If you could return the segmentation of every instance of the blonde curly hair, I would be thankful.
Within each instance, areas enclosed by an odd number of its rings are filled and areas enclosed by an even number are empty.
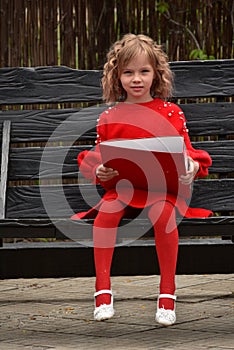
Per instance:
[[[143,52],[147,53],[150,63],[154,70],[155,76],[151,88],[151,93],[152,97],[156,96],[165,99],[172,95],[173,75],[170,69],[167,56],[163,51],[160,45],[158,45],[148,36],[141,34],[137,35],[133,34],[125,34],[122,39],[114,43],[107,54],[107,61],[104,66],[102,82],[103,92],[103,100],[109,103],[120,101],[124,101],[127,97],[120,81],[120,76],[122,71],[131,60],[138,55]]]

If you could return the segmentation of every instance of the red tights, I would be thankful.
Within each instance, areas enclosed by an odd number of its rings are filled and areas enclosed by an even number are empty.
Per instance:
[[[175,290],[175,278],[177,258],[178,248],[178,232],[176,224],[175,211],[174,206],[169,202],[165,201],[161,201],[149,207],[148,216],[153,225],[154,229],[155,241],[160,270],[160,294],[174,294]],[[94,257],[96,273],[96,291],[103,289],[111,289],[110,272],[117,232],[118,225],[121,219],[126,214],[126,209],[123,204],[116,200],[114,201],[107,201],[103,203],[94,222],[93,239],[94,237]],[[174,300],[166,298],[161,298],[158,306],[167,309],[174,309]],[[110,303],[110,294],[104,294],[96,297],[96,306]]]

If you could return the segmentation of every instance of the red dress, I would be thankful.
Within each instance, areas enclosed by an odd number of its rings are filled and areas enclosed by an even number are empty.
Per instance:
[[[101,203],[105,200],[117,199],[131,207],[136,208],[142,208],[149,206],[158,201],[167,200],[171,202],[182,216],[189,217],[207,217],[213,215],[210,210],[199,208],[189,208],[186,199],[181,196],[176,196],[169,193],[150,192],[139,189],[134,189],[134,192],[129,193],[125,187],[122,191],[119,187],[117,192],[112,180],[103,182],[99,181],[95,175],[96,169],[102,162],[99,147],[100,142],[113,139],[131,139],[164,136],[183,136],[187,150],[187,154],[194,160],[198,162],[200,167],[196,177],[203,177],[208,175],[208,168],[212,162],[210,156],[206,151],[194,149],[191,144],[187,129],[185,116],[180,108],[175,104],[157,98],[149,102],[140,104],[135,104],[119,103],[103,112],[98,120],[96,146],[94,151],[84,151],[79,154],[77,159],[81,173],[87,178],[92,180],[93,183],[99,183],[106,191],[100,202],[88,211],[79,213],[72,216],[73,220],[85,218],[95,218]]]

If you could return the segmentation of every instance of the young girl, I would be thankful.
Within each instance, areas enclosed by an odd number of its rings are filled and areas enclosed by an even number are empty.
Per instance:
[[[162,136],[162,129],[165,136],[176,134],[184,137],[189,161],[189,169],[186,174],[179,179],[183,184],[190,185],[197,176],[206,176],[211,162],[209,155],[204,151],[194,149],[191,145],[184,115],[180,108],[176,105],[165,100],[172,94],[173,75],[169,67],[167,57],[160,47],[150,38],[144,35],[127,34],[112,46],[107,56],[102,79],[104,101],[115,104],[102,113],[98,121],[96,147],[94,151],[85,151],[78,155],[78,162],[81,172],[96,183],[100,183],[107,192],[98,204],[87,212],[74,215],[71,219],[95,218],[93,228],[94,250],[94,257],[96,273],[96,285],[94,319],[98,321],[109,319],[114,316],[113,299],[110,278],[110,272],[118,225],[122,217],[144,208],[154,229],[156,249],[160,268],[160,292],[157,303],[156,321],[165,326],[173,325],[176,321],[175,306],[175,279],[178,245],[178,232],[176,224],[176,210],[186,217],[203,217],[212,215],[210,211],[203,209],[188,208],[184,196],[176,196],[169,193],[165,194],[151,192],[149,200],[146,191],[137,188],[128,196],[128,189],[116,189],[113,182],[119,174],[115,169],[105,167],[102,163],[99,148],[99,142],[114,139],[132,139]],[[153,112],[149,117],[141,114],[141,126],[139,122],[139,115],[130,115],[129,109],[132,105]]]

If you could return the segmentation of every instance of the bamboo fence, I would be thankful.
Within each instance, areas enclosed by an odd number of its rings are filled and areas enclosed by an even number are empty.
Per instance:
[[[169,61],[186,60],[197,58],[233,58],[234,26],[234,0],[168,0],[163,2],[154,0],[17,0],[0,0],[0,67],[55,65],[63,65],[81,69],[101,69],[105,60],[107,51],[112,43],[126,33],[143,33],[149,35],[162,45],[169,57]]]

